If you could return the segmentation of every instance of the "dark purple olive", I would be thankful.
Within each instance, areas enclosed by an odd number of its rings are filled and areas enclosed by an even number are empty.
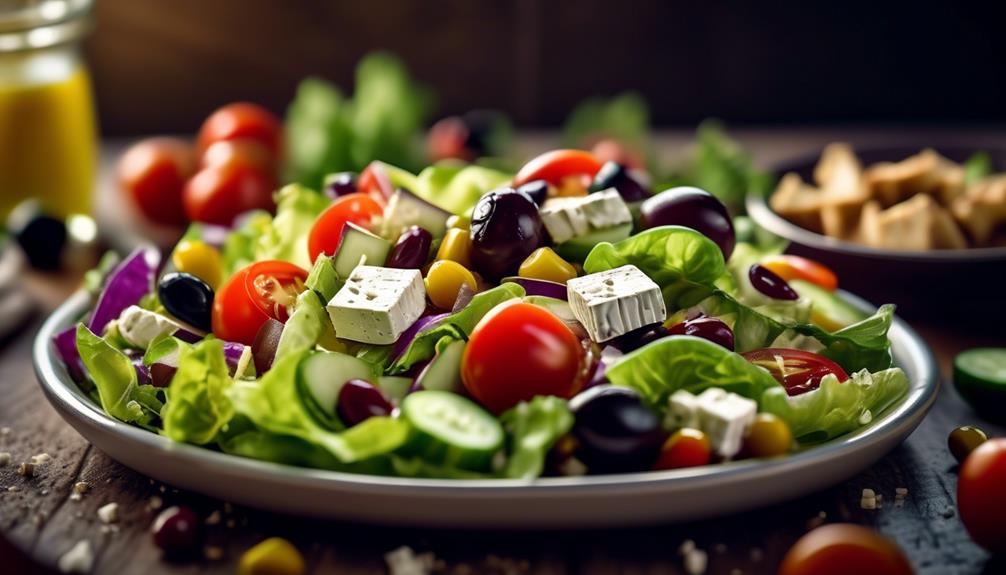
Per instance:
[[[543,227],[537,206],[530,196],[510,188],[499,188],[481,197],[474,208],[470,228],[472,244],[472,258],[475,268],[488,278],[494,280],[509,275],[515,275],[520,263],[539,246],[543,238]]]
[[[260,376],[270,369],[273,363],[279,343],[284,327],[283,323],[273,318],[269,318],[259,329],[252,344],[252,355],[256,371]]]
[[[62,256],[68,240],[68,233],[64,222],[43,212],[41,204],[38,200],[30,199],[20,203],[10,212],[6,223],[8,232],[13,236],[22,249],[32,267],[45,270],[54,270],[59,268],[62,261]],[[16,193],[13,191],[4,191],[3,193]]]
[[[177,370],[177,366],[174,366],[163,363],[153,363],[149,368],[151,384],[155,387],[164,388],[168,388]]]
[[[654,341],[670,335],[668,329],[658,324],[656,325],[642,327],[622,335],[611,341],[610,345],[616,348],[622,352],[627,353],[644,346]]]
[[[544,180],[534,180],[536,181],[529,182],[517,188],[517,191],[526,193],[534,201],[536,205],[541,206],[547,198],[548,194],[548,182]]]
[[[688,335],[702,338],[717,344],[733,352],[735,346],[734,335],[729,326],[718,318],[705,316],[701,316],[693,319],[686,320],[676,324],[669,329],[669,335]]]
[[[341,421],[348,426],[354,426],[374,416],[387,416],[392,412],[393,406],[378,388],[366,381],[358,379],[352,379],[345,383],[339,393],[337,404],[337,412]]]
[[[433,239],[430,232],[418,226],[412,226],[401,234],[386,261],[383,267],[405,269],[418,269],[426,264],[429,254]]]
[[[769,269],[759,264],[753,264],[749,270],[748,276],[753,287],[763,294],[773,299],[788,300],[795,300],[799,298],[798,294],[793,290],[785,280]]]
[[[212,330],[211,319],[214,296],[214,291],[208,284],[195,276],[184,272],[173,272],[163,276],[158,283],[158,297],[160,302],[169,313],[176,318],[198,329],[208,332]]]
[[[325,195],[333,199],[353,193],[358,192],[357,181],[357,174],[353,172],[340,172],[326,176],[323,190]]]
[[[183,557],[192,556],[201,550],[202,538],[201,520],[193,510],[187,507],[172,506],[166,509],[160,513],[154,521],[151,528],[155,545],[161,549],[167,555],[173,557]]]
[[[476,291],[466,283],[462,282],[460,287],[454,304],[451,311],[452,313],[456,313],[468,306],[476,294]]]
[[[667,225],[677,225],[689,227],[705,235],[719,246],[725,259],[729,259],[735,244],[735,235],[730,216],[724,204],[710,193],[695,187],[676,187],[671,188],[645,200],[641,205],[640,212],[644,228],[650,228]]]
[[[630,171],[622,164],[612,161],[608,161],[599,170],[589,188],[589,192],[594,193],[612,188],[616,189],[621,197],[627,202],[640,201],[649,195],[648,189],[632,175]]]
[[[623,387],[602,385],[585,390],[571,400],[570,406],[575,416],[573,432],[580,444],[579,457],[592,473],[603,472],[622,472],[648,469],[654,463],[667,436],[661,425],[660,416],[644,404],[635,390]]]

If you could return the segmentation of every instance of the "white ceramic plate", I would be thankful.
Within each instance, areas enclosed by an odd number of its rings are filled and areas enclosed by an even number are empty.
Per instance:
[[[87,296],[79,292],[51,315],[39,332],[33,350],[36,372],[46,396],[66,421],[98,448],[129,467],[166,483],[257,508],[327,518],[385,524],[493,528],[514,528],[616,526],[697,519],[745,510],[791,499],[839,483],[872,464],[905,439],[921,421],[936,398],[939,385],[938,370],[930,350],[916,332],[896,317],[890,332],[895,360],[907,373],[912,385],[907,396],[866,428],[801,453],[768,461],[743,461],[683,470],[569,478],[544,478],[528,482],[503,480],[435,480],[369,476],[300,468],[242,458],[176,442],[110,418],[78,389],[66,373],[51,344],[52,336],[76,321],[88,308]],[[849,296],[850,301],[869,309],[867,302]]]

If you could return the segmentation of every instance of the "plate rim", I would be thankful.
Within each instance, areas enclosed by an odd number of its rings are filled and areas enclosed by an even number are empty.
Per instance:
[[[301,467],[241,457],[179,442],[114,419],[84,395],[61,364],[52,341],[53,336],[77,321],[85,312],[90,301],[88,293],[80,289],[50,315],[37,332],[32,348],[32,357],[37,379],[47,399],[70,426],[77,427],[65,414],[73,414],[83,423],[157,453],[170,452],[173,457],[185,459],[202,467],[222,467],[231,473],[249,474],[261,480],[344,489],[348,491],[389,493],[407,490],[418,496],[445,497],[491,497],[576,495],[588,491],[648,491],[671,488],[688,489],[690,484],[708,486],[710,482],[727,484],[794,471],[844,455],[850,455],[891,434],[902,433],[906,436],[920,423],[936,400],[941,384],[937,363],[928,345],[907,323],[895,316],[891,330],[917,363],[920,370],[918,381],[911,381],[907,396],[866,427],[801,452],[770,460],[746,460],[686,469],[572,477],[547,477],[528,480],[511,479],[435,479],[370,475]],[[843,291],[843,296],[859,307],[874,308],[865,300]]]

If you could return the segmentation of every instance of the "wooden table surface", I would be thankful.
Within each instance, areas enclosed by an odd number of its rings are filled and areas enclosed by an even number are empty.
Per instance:
[[[0,546],[1,573],[42,572],[78,541],[86,538],[96,551],[95,574],[232,573],[242,552],[267,536],[282,536],[294,542],[307,558],[311,573],[385,574],[384,554],[403,545],[436,555],[439,573],[643,574],[685,572],[677,550],[683,541],[692,540],[709,555],[708,574],[773,573],[787,548],[814,523],[848,521],[873,526],[898,541],[919,573],[1004,573],[1006,561],[991,557],[970,541],[955,511],[956,466],[946,447],[946,436],[955,425],[978,424],[992,435],[1006,435],[1006,428],[981,420],[961,401],[949,383],[944,385],[933,411],[907,441],[865,472],[831,489],[783,504],[738,515],[692,523],[629,529],[585,531],[493,532],[380,527],[297,518],[243,508],[157,483],[122,466],[88,444],[50,408],[37,385],[30,360],[31,341],[43,314],[59,300],[66,286],[53,279],[31,278],[24,280],[40,301],[38,315],[26,328],[0,344],[0,450],[12,453],[13,463],[0,467]],[[835,137],[858,143],[922,142],[938,137],[989,143],[1006,139],[1005,130],[820,130],[740,131],[740,139],[755,151],[757,160],[766,165],[783,157],[818,148]],[[159,506],[190,505],[203,515],[221,518],[207,527],[209,558],[175,564],[162,559],[148,532]],[[938,357],[947,383],[951,357],[960,350],[979,345],[1006,345],[1001,326],[990,325],[985,332],[917,321],[912,325],[922,333]],[[16,464],[44,452],[52,457],[30,478],[19,477]],[[877,511],[860,509],[860,492],[868,487],[883,495],[885,502]],[[109,527],[100,522],[96,509],[112,501],[119,505],[119,521]],[[685,132],[662,135],[661,144],[670,155],[688,139]],[[92,487],[79,501],[70,498],[74,482],[85,481]],[[550,137],[539,135],[524,139],[527,149],[546,148]],[[903,506],[894,505],[894,489],[905,486],[909,492]]]

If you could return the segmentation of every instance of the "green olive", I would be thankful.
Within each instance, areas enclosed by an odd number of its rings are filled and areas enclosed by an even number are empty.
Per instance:
[[[747,430],[742,451],[744,455],[755,458],[770,457],[786,454],[791,451],[793,443],[793,436],[787,424],[781,418],[769,413],[759,413],[755,420]]]
[[[984,431],[976,427],[970,426],[962,426],[954,429],[948,436],[948,446],[951,453],[958,462],[962,463],[972,451],[988,439]]]

